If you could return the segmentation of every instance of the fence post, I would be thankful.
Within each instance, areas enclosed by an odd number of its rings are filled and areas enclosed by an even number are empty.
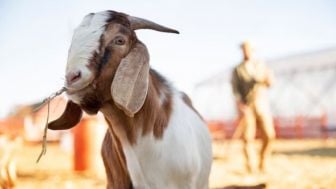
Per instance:
[[[325,139],[329,137],[328,134],[329,134],[328,131],[328,116],[326,112],[323,112],[320,119],[320,131],[322,131],[322,137]]]
[[[302,139],[303,137],[303,131],[302,133],[303,129],[303,118],[300,114],[299,116],[296,116],[295,121],[295,128],[296,134],[297,136],[295,137]]]

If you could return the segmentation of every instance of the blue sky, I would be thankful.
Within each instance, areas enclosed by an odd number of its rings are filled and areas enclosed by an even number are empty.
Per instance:
[[[93,1],[85,0],[70,1],[66,0],[51,1],[34,0],[36,1],[20,0],[16,1],[2,0],[0,4],[0,83],[1,87],[0,100],[0,117],[6,114],[14,105],[34,102],[39,100],[62,87],[64,80],[64,70],[73,29],[77,26],[86,14],[109,9],[127,13],[136,16],[145,18],[176,29],[180,31],[180,35],[169,34],[150,31],[137,31],[138,36],[148,47],[151,57],[151,65],[165,75],[179,88],[188,92],[192,91],[194,84],[239,62],[241,56],[238,45],[245,39],[250,39],[256,47],[258,57],[265,59],[318,50],[336,46],[336,1],[330,0],[299,0],[295,1],[287,0],[278,1],[244,0],[213,0],[209,1],[175,0],[164,1],[160,0],[135,1],[127,0],[97,0]]]

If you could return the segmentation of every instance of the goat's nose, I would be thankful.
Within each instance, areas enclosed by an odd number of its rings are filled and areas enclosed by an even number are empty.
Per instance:
[[[77,81],[81,78],[81,72],[79,71],[75,71],[77,72],[71,72],[67,73],[66,77],[66,81],[68,85],[70,85]]]

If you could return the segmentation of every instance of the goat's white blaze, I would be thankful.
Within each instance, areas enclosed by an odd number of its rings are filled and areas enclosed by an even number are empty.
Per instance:
[[[99,53],[100,38],[104,32],[107,21],[110,17],[109,12],[105,11],[103,12],[99,12],[94,14],[90,14],[84,17],[83,21],[81,23],[75,30],[73,36],[71,45],[69,51],[67,65],[66,70],[66,74],[76,73],[80,72],[81,76],[79,80],[73,83],[66,83],[66,88],[74,90],[79,90],[85,87],[91,83],[94,78],[93,74],[88,67],[90,60],[93,56],[95,52]]]

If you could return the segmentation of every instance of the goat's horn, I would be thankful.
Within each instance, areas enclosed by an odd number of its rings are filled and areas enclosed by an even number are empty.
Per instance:
[[[128,16],[129,22],[130,20],[131,28],[132,30],[143,29],[150,29],[162,32],[174,33],[178,34],[180,33],[176,30],[163,26],[160,25],[148,20],[141,18],[130,16]]]

